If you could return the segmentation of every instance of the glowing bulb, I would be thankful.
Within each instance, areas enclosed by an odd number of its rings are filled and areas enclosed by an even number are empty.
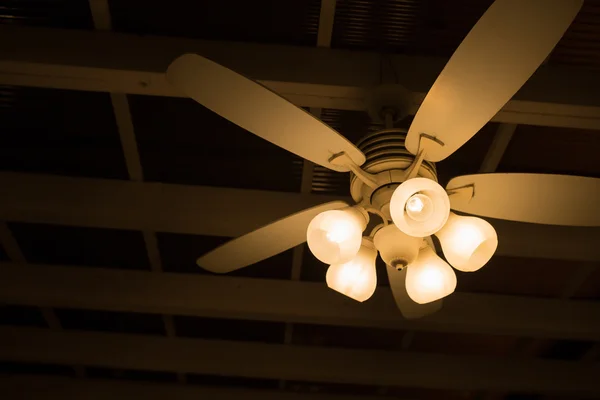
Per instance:
[[[426,195],[421,193],[417,193],[412,196],[407,200],[406,205],[406,211],[409,217],[416,221],[422,222],[427,220],[433,213],[434,209],[432,200]]]
[[[454,292],[457,282],[456,275],[450,266],[440,258],[436,254],[431,247],[427,246],[420,251],[416,261],[408,266],[406,281],[406,289],[409,296],[414,302],[421,304],[425,304],[442,298]]]
[[[377,251],[370,240],[363,238],[362,245],[355,257],[346,263],[334,264],[329,267],[326,276],[326,280],[328,287],[357,301],[362,302],[370,298],[373,294],[376,288],[377,282],[377,277],[375,264],[377,255]]]
[[[485,265],[491,258],[495,252],[498,244],[497,234],[491,224],[481,218],[460,216],[451,212],[448,220],[443,229],[435,234],[439,239],[445,256],[449,263],[458,270],[466,272],[471,272],[476,271]]]
[[[445,190],[436,182],[430,179],[420,177],[407,180],[398,186],[393,193],[390,203],[390,214],[395,225],[402,231],[408,235],[416,237],[425,237],[433,234],[443,227],[448,217],[450,210],[450,204],[448,196]]]
[[[355,208],[350,207],[340,210],[332,210],[326,211],[316,216],[309,225],[307,231],[307,242],[310,249],[317,259],[327,264],[332,264],[343,263],[353,258],[360,249],[362,237],[362,232],[366,226],[367,220],[363,214]]]

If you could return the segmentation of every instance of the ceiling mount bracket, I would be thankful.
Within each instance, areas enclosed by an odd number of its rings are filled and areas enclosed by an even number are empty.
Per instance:
[[[409,114],[412,104],[412,93],[401,85],[397,84],[382,84],[371,89],[367,101],[367,110],[373,122],[385,125],[387,129],[392,128],[394,123],[402,120]]]

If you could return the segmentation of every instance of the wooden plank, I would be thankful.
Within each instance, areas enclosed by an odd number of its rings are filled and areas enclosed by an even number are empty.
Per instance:
[[[495,172],[508,146],[517,127],[517,124],[508,124],[504,123],[499,126],[496,132],[492,143],[485,156],[479,171],[481,173],[490,173]]]
[[[25,266],[2,262],[0,266],[0,302],[15,304],[50,307],[62,307],[182,315],[366,327],[447,332],[465,332],[582,340],[600,340],[600,304],[592,302],[477,294],[455,293],[446,300],[443,309],[434,315],[418,320],[403,320],[388,288],[380,287],[368,302],[358,303],[327,288],[324,283],[318,283],[264,279],[167,273],[157,274],[151,272],[53,266]]]
[[[151,183],[4,172],[0,172],[0,220],[107,228],[233,237],[249,232],[278,219],[298,211],[341,198],[332,196],[197,186]],[[498,255],[585,261],[600,261],[600,228],[561,227],[491,220],[499,236]],[[246,204],[253,204],[251,213],[247,210]]]
[[[164,72],[171,61],[185,52],[196,52],[257,80],[301,106],[359,110],[366,110],[367,87],[379,84],[379,54],[307,47],[252,44],[131,35],[111,32],[96,32],[13,26],[1,26],[0,36],[12,38],[0,43],[0,83],[6,84],[169,96],[182,96],[164,79]],[[541,68],[519,92],[492,120],[499,122],[600,129],[600,101],[594,94],[600,92],[600,84],[592,71],[547,65]],[[393,62],[403,85],[414,93],[414,107],[409,111],[414,114],[429,88],[448,60],[442,58],[393,55]]]
[[[0,327],[0,339],[5,345],[0,348],[0,357],[7,361],[82,364],[113,368],[181,372],[259,378],[376,385],[410,386],[437,389],[478,390],[501,390],[550,394],[600,395],[600,366],[553,360],[523,360],[401,352],[293,346],[289,345],[179,338],[167,338],[148,335],[134,335],[76,331],[53,331],[34,328]]]
[[[144,382],[127,382],[111,380],[78,380],[70,378],[29,375],[20,376],[0,375],[0,389],[4,400],[16,400],[40,398],[71,400],[129,400],[134,399],[157,400],[196,400],[200,399],[215,400],[232,400],[236,399],[251,400],[383,400],[378,396],[365,396],[337,395],[313,393],[299,393],[265,390],[224,387],[208,387],[196,385],[180,385]]]

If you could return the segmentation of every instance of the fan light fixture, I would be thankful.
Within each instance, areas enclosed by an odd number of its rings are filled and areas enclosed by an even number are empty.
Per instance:
[[[496,232],[490,223],[480,218],[464,216],[459,216],[451,212],[447,223],[436,235],[440,241],[443,252],[446,258],[451,265],[458,270],[466,272],[470,272],[477,271],[489,261],[495,252],[498,245],[498,240]]]
[[[361,212],[357,207],[348,207],[340,210],[331,210],[323,212],[316,216],[310,223],[307,230],[307,241],[309,248],[315,257],[325,264],[339,264],[351,260],[358,252],[361,247],[362,233],[365,228],[368,221],[368,214]]]
[[[454,292],[457,283],[457,279],[455,274],[451,267],[437,255],[431,247],[427,246],[420,250],[419,254],[416,260],[407,267],[406,285],[406,289],[410,298],[417,303],[424,304],[443,298]]]
[[[550,8],[545,1],[495,0],[466,36],[422,101],[408,129],[396,129],[393,124],[402,119],[412,107],[413,98],[408,90],[397,84],[380,86],[374,90],[366,106],[375,122],[385,124],[385,129],[368,134],[355,146],[347,138],[275,92],[207,58],[192,54],[184,54],[172,62],[165,77],[177,90],[248,132],[321,167],[338,172],[350,173],[350,193],[354,206],[338,199],[302,210],[238,237],[198,258],[197,264],[212,272],[225,273],[254,264],[299,245],[306,240],[311,251],[320,261],[330,265],[326,278],[329,287],[358,301],[364,301],[372,295],[376,285],[375,260],[378,250],[385,262],[392,293],[403,314],[413,317],[426,315],[439,309],[439,300],[455,290],[457,278],[451,266],[462,271],[474,271],[482,267],[492,256],[499,242],[494,229],[482,219],[450,214],[450,197],[453,210],[477,216],[539,224],[599,227],[600,221],[596,199],[600,197],[600,184],[597,178],[544,174],[512,173],[489,173],[458,176],[448,181],[445,191],[437,182],[436,163],[448,158],[473,137],[520,89],[548,57],[579,12],[584,0],[555,1]],[[363,233],[369,220],[369,213],[380,216],[383,222],[364,239]],[[437,256],[430,236],[436,234],[448,263]]]
[[[419,177],[404,182],[397,187],[392,196],[390,204],[390,213],[393,221],[398,228],[408,235],[418,237],[424,237],[432,235],[444,226],[448,217],[450,210],[450,204],[448,196],[445,190],[436,182],[430,179]]]
[[[361,247],[353,259],[347,262],[330,265],[327,271],[326,280],[328,287],[357,301],[362,302],[370,298],[373,294],[377,285],[377,277],[375,264],[377,255],[377,251],[372,241],[368,238],[363,238]]]

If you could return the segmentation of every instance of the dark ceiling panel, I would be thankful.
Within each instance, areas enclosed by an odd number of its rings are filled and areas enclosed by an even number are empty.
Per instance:
[[[575,20],[554,50],[549,60],[550,64],[558,64],[574,66],[581,68],[585,68],[600,69],[600,0],[585,0],[581,9]]]
[[[166,233],[160,232],[156,235],[163,265],[164,272],[211,274],[213,273],[199,267],[196,263],[197,258],[209,251],[230,240],[231,238],[197,235]],[[293,250],[289,250],[247,267],[231,272],[226,275],[261,278],[284,279],[289,279],[291,275],[292,254]]]
[[[12,223],[9,226],[28,262],[32,263],[100,267],[124,269],[146,270],[150,269],[142,232],[111,229],[63,226],[44,224]]]
[[[411,351],[436,353],[441,354],[463,354],[487,356],[505,356],[513,349],[518,339],[515,337],[500,335],[472,334],[470,333],[430,332],[422,331],[415,334],[411,342],[409,349]]]
[[[297,345],[334,347],[345,348],[356,348],[386,350],[401,350],[402,346],[402,339],[404,332],[396,330],[335,326],[304,324],[294,324],[292,344]],[[398,311],[398,318],[402,318],[401,314]]]
[[[128,178],[125,162],[109,95],[105,93],[99,93],[53,89],[31,88],[0,85],[0,119],[2,123],[2,129],[0,133],[0,170],[57,174],[64,175],[124,179]]]
[[[55,312],[61,324],[62,328],[67,329],[92,331],[145,334],[166,336],[162,315],[127,312],[114,312],[94,310],[70,309],[55,309]]]
[[[75,373],[73,368],[68,366],[51,364],[44,364],[30,363],[16,362],[0,361],[0,374],[16,374],[39,375],[47,375],[70,376],[74,377]]]
[[[524,258],[498,256],[494,256],[483,268],[475,272],[466,273],[457,271],[457,291],[514,295],[524,295],[546,297],[560,297],[571,279],[576,273],[580,263],[561,260]]]
[[[37,327],[47,327],[44,317],[39,308],[35,307],[14,305],[0,305],[0,325],[26,326]]]
[[[600,177],[600,157],[598,157],[598,149],[600,149],[600,135],[598,131],[567,128],[533,126],[529,125],[519,125],[516,130],[498,168],[498,172],[516,172],[549,173]]]
[[[373,396],[381,393],[381,387],[370,385],[363,385],[346,383],[342,384],[338,383],[308,382],[304,381],[286,381],[285,387],[293,392],[304,393],[317,393],[337,395],[344,396],[342,395],[362,396]],[[384,396],[382,400],[386,399]]]
[[[0,261],[9,261],[9,258],[2,246],[0,244]]]
[[[302,159],[246,131],[195,102],[189,99],[145,96],[129,96],[131,108],[145,179],[149,181],[267,190],[288,191],[299,191],[302,171]]]
[[[435,0],[420,1],[416,0],[387,0],[383,1],[365,0],[348,0],[338,3],[335,20],[331,47],[372,50],[376,50],[386,53],[401,53],[446,56],[450,56],[473,26],[493,1],[489,0],[463,0],[457,1]]]
[[[183,316],[174,316],[173,319],[177,336],[184,337],[208,339],[216,339],[236,341],[252,341],[268,343],[283,343],[284,339],[285,323],[281,322],[253,321],[215,318],[206,318]]]
[[[94,25],[89,6],[89,0],[0,0],[0,24],[8,24],[37,26],[61,28],[93,29]]]
[[[595,269],[587,278],[582,284],[579,289],[573,297],[577,299],[593,300],[600,301],[600,262],[595,264]]]
[[[239,388],[262,389],[277,389],[279,386],[279,381],[272,379],[262,379],[242,377],[193,374],[187,374],[187,384],[196,384],[216,387]]]
[[[558,340],[540,355],[543,358],[573,361],[580,360],[587,352],[591,350],[595,343],[590,341],[562,340]]]
[[[120,379],[133,381],[137,381],[169,383],[173,383],[177,381],[177,374],[172,372],[156,371],[125,370],[119,369],[113,369],[101,367],[86,367],[85,371],[88,378],[113,379]]]
[[[143,0],[109,0],[113,29],[124,32],[187,37],[205,39],[316,46],[320,5],[320,0],[289,0],[285,1],[271,0],[240,1],[236,0],[205,1],[171,0],[168,4]]]

